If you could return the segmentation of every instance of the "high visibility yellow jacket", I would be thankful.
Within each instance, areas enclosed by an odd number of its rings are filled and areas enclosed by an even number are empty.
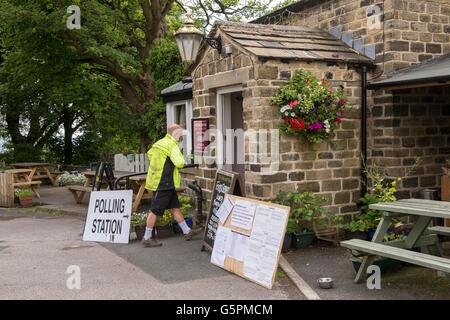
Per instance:
[[[185,161],[183,155],[178,147],[178,141],[169,134],[166,134],[166,136],[155,143],[147,153],[147,156],[150,162],[146,180],[146,188],[152,191],[161,190],[167,190],[179,188],[181,184],[181,177],[178,169],[183,168],[185,164]]]

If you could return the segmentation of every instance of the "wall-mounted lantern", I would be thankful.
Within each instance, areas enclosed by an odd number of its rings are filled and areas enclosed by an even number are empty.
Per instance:
[[[207,37],[203,37],[203,33],[194,26],[194,22],[188,14],[187,19],[181,28],[175,33],[175,37],[180,53],[182,60],[190,64],[194,62],[198,53],[202,40],[204,40],[207,44],[216,49],[217,49],[220,54],[222,50],[221,38],[219,36],[215,38]]]

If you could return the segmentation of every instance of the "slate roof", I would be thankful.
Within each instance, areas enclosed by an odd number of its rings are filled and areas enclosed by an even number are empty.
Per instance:
[[[160,96],[165,97],[177,94],[186,93],[191,93],[192,91],[192,80],[187,79],[178,82],[162,90]]]
[[[445,83],[450,81],[450,54],[447,54],[440,57],[426,61],[420,64],[414,65],[410,67],[402,69],[388,75],[388,78],[377,82],[371,83],[368,86],[369,89],[375,89],[392,87],[397,86],[403,86],[434,83]]]
[[[210,33],[212,37],[220,31],[233,42],[244,50],[261,58],[276,58],[290,60],[325,61],[355,63],[372,65],[373,61],[369,58],[361,54],[327,32],[317,28],[312,28],[299,26],[255,24],[217,21]],[[206,48],[204,43],[201,50]]]

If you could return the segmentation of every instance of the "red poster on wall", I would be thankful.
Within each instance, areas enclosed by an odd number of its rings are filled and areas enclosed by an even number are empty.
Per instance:
[[[193,129],[192,140],[193,145],[192,148],[194,154],[200,154],[206,152],[209,144],[210,144],[208,133],[209,127],[209,118],[193,118],[192,121],[192,131]]]

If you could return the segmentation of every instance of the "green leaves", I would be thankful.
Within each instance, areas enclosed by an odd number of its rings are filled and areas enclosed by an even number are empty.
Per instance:
[[[306,229],[312,230],[313,226],[313,222],[319,222],[323,218],[324,210],[322,205],[325,200],[325,198],[314,194],[310,192],[298,193],[300,192],[280,192],[275,199],[274,202],[282,205],[289,206],[291,209],[290,218],[288,222],[288,227],[291,233],[300,233]]]
[[[284,122],[280,127],[282,131],[290,135],[300,136],[305,138],[311,143],[319,143],[333,136],[334,130],[339,127],[346,103],[341,89],[335,91],[326,79],[320,80],[316,78],[311,72],[303,70],[298,70],[287,84],[281,87],[276,94],[271,100],[272,104],[279,108],[280,115]]]

